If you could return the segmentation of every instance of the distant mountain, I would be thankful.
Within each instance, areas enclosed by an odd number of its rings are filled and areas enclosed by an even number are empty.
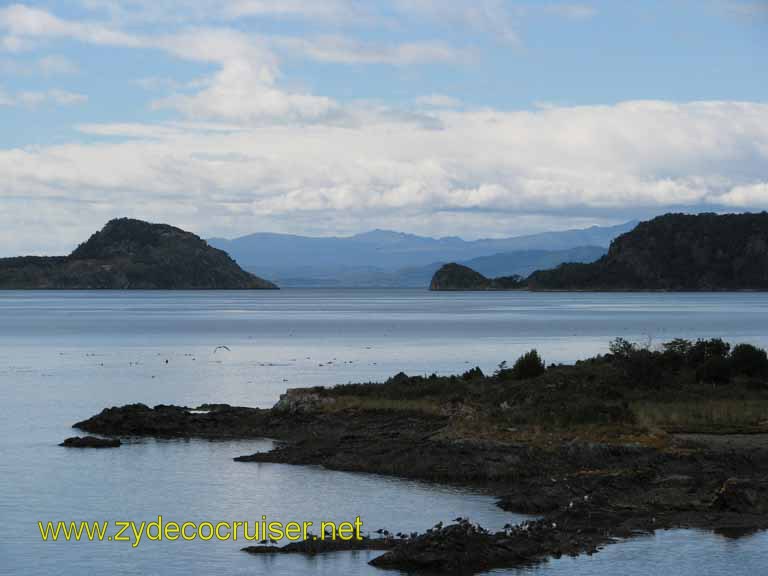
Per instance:
[[[378,287],[423,288],[428,286],[434,274],[445,263],[437,262],[423,266],[409,267],[390,272],[373,267],[364,267],[318,270],[314,268],[298,269],[274,276],[274,280],[282,287]],[[526,277],[534,271],[555,266],[564,262],[592,262],[605,254],[606,248],[586,246],[560,251],[534,250],[503,253],[468,260],[460,263],[476,270],[489,277],[520,275]]]
[[[530,250],[502,253],[479,257],[461,263],[490,278],[516,275],[526,277],[537,270],[554,267],[566,262],[587,263],[597,260],[606,253],[606,249],[598,246],[578,246],[574,248],[559,250]]]
[[[268,289],[276,286],[243,270],[224,252],[210,246],[196,235],[165,224],[153,224],[143,221],[124,218],[109,221],[101,231],[95,233],[68,256],[50,257],[25,257],[0,259],[0,288],[7,289]]]
[[[507,238],[466,241],[456,237],[432,238],[383,230],[375,230],[349,237],[312,237],[267,233],[257,233],[231,240],[212,238],[208,240],[209,244],[226,251],[242,266],[276,281],[283,286],[426,286],[436,270],[445,262],[466,262],[476,258],[526,251],[565,251],[580,247],[591,247],[589,257],[561,259],[554,254],[549,261],[534,264],[528,270],[523,263],[504,264],[505,274],[528,273],[537,268],[545,268],[567,260],[583,261],[601,256],[593,252],[595,248],[607,248],[613,238],[635,226],[636,222],[629,222],[621,225],[554,232]],[[526,256],[517,255],[509,258],[533,261],[544,255],[532,255]]]
[[[430,283],[430,290],[437,291],[469,291],[526,289],[525,280],[519,276],[514,276],[494,278],[489,278],[470,268],[456,263],[451,263],[443,266],[435,273]]]
[[[533,289],[598,290],[668,290],[679,291],[746,290],[768,290],[768,212],[720,215],[709,213],[695,215],[669,214],[641,223],[633,230],[616,238],[605,256],[591,264],[564,264],[554,269],[536,272],[529,277],[528,284]]]

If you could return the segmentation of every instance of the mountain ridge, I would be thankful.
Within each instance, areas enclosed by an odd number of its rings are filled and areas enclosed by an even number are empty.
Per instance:
[[[634,221],[615,226],[599,227],[551,232],[497,239],[482,239],[469,241],[453,236],[434,238],[378,229],[351,236],[313,237],[272,233],[256,233],[229,240],[218,238],[208,239],[211,245],[226,251],[244,268],[272,278],[285,286],[401,286],[412,285],[397,280],[398,275],[408,276],[417,268],[432,267],[420,285],[425,287],[434,271],[444,262],[467,262],[475,258],[491,256],[496,254],[534,250],[563,251],[586,246],[595,246],[607,249],[611,240],[634,225]],[[538,267],[547,267],[560,262],[544,263]],[[520,270],[526,275],[534,270]],[[519,272],[510,270],[502,275]]]

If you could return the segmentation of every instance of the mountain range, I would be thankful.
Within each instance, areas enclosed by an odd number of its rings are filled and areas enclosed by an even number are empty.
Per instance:
[[[385,230],[376,230],[348,237],[315,237],[270,233],[257,233],[233,239],[215,238],[207,239],[210,245],[225,251],[246,270],[254,271],[284,287],[426,287],[435,271],[445,262],[460,262],[490,276],[527,275],[538,269],[549,268],[564,262],[591,262],[604,254],[613,239],[634,227],[638,222],[632,221],[620,225],[551,232],[505,238],[467,241],[457,237],[434,238]]]

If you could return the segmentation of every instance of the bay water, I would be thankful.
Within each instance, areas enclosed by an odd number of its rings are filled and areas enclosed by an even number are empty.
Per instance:
[[[76,432],[70,426],[108,406],[130,403],[196,405],[211,401],[269,408],[287,388],[382,380],[401,371],[411,374],[455,374],[477,365],[487,372],[535,347],[547,362],[568,362],[604,351],[615,336],[652,345],[677,337],[716,337],[768,346],[768,294],[759,293],[678,294],[508,293],[433,293],[423,290],[296,290],[271,292],[0,292],[0,574],[339,574],[386,574],[367,565],[376,552],[340,553],[308,558],[296,556],[253,557],[238,551],[246,542],[142,542],[135,548],[124,542],[42,542],[37,521],[84,520],[184,521],[257,520],[263,515],[278,522],[363,519],[365,530],[415,531],[461,515],[494,529],[524,518],[498,510],[491,495],[412,481],[330,471],[315,467],[233,462],[233,457],[271,448],[271,440],[226,441],[135,439],[114,450],[70,450],[56,445]],[[736,540],[701,531],[675,530],[629,540],[609,547],[597,555],[553,560],[535,567],[492,573],[545,575],[760,574],[768,564],[768,538],[763,532]]]

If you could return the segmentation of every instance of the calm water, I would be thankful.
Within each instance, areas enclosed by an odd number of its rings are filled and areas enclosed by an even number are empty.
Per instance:
[[[365,564],[375,553],[343,553],[311,559],[296,557],[254,558],[237,551],[242,542],[142,542],[135,551],[126,543],[42,543],[37,530],[37,520],[154,520],[159,513],[167,520],[213,521],[267,518],[280,521],[362,518],[367,529],[421,530],[461,514],[494,529],[521,517],[501,512],[487,495],[374,476],[333,472],[316,468],[232,462],[232,457],[270,448],[270,441],[134,441],[114,451],[69,451],[55,445],[73,432],[68,426],[106,406],[134,402],[196,405],[205,401],[269,407],[287,387],[383,379],[401,370],[416,374],[459,372],[474,364],[487,371],[535,346],[548,361],[571,361],[603,350],[616,335],[652,344],[676,337],[721,337],[768,346],[768,294],[437,294],[414,290],[287,290],[261,293],[56,293],[0,292],[0,574],[383,574]],[[595,556],[556,560],[532,569],[493,573],[549,575],[761,574],[768,563],[768,538],[764,533],[735,541],[704,532],[671,531],[618,544]]]

